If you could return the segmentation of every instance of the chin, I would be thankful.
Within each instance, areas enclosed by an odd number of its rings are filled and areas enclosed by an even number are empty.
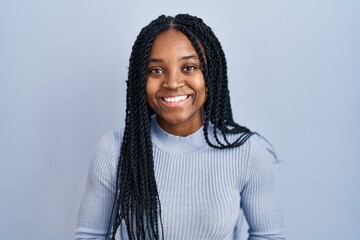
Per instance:
[[[182,119],[176,118],[177,119],[171,118],[162,118],[162,121],[168,124],[172,125],[176,125],[186,122],[186,119]]]
[[[159,119],[163,122],[171,125],[175,125],[184,123],[191,119],[190,118],[190,117],[185,114],[183,115],[179,115],[175,116],[175,114],[169,114],[165,115],[158,115]]]

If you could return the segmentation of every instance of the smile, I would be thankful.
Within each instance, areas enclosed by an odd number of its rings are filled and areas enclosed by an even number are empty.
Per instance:
[[[183,101],[190,97],[190,95],[181,95],[183,96],[170,97],[166,97],[162,98],[163,101],[167,103],[178,103]]]

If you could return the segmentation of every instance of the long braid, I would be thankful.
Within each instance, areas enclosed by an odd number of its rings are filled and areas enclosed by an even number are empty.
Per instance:
[[[208,74],[204,74],[207,89],[209,93],[205,105],[205,112],[204,131],[205,137],[209,145],[215,148],[227,148],[236,147],[242,145],[253,133],[245,127],[239,125],[233,121],[229,92],[228,87],[226,58],[220,43],[210,27],[206,26],[201,19],[186,14],[176,16],[177,23],[186,27],[198,39],[195,42],[184,30],[183,32],[191,40],[193,45],[199,56],[202,54],[201,50],[196,48],[196,42],[200,42],[203,48],[204,53],[206,57],[206,66],[208,70]],[[208,134],[209,121],[214,125],[214,129],[213,133],[216,143],[211,143]],[[227,140],[227,133],[239,133],[241,134],[238,139],[231,143]],[[219,132],[224,140],[219,139]]]
[[[109,233],[114,240],[117,229],[125,223],[129,240],[150,238],[156,240],[164,238],[161,214],[161,207],[159,195],[155,178],[153,153],[150,130],[151,126],[150,116],[154,113],[147,103],[146,94],[146,86],[147,66],[152,44],[157,34],[170,28],[177,29],[185,34],[189,39],[199,57],[207,91],[207,97],[204,107],[204,136],[209,146],[222,149],[240,146],[253,134],[250,130],[237,124],[233,120],[228,88],[226,59],[220,43],[210,28],[199,18],[184,14],[179,14],[175,18],[162,15],[143,28],[134,43],[129,61],[129,67],[127,87],[125,128],[116,177],[116,193],[114,199],[111,232],[109,226]],[[210,142],[209,131],[210,124],[214,126],[215,143]],[[232,133],[241,134],[234,142],[229,142],[226,135]]]

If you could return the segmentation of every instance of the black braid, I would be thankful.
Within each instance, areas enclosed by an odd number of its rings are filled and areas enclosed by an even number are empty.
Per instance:
[[[200,19],[186,14],[176,16],[175,23],[180,26],[178,29],[188,36],[199,56],[204,54],[206,59],[206,64],[200,59],[202,66],[205,65],[204,77],[208,93],[207,99],[205,105],[205,110],[204,133],[206,140],[211,147],[218,148],[230,148],[242,145],[253,133],[245,127],[238,125],[233,119],[230,101],[230,96],[228,88],[227,67],[225,55],[219,41],[211,29]],[[210,142],[209,134],[208,130],[209,122],[214,126],[213,134],[217,143]],[[241,135],[232,143],[227,139],[227,133],[237,133]],[[196,46],[198,42],[202,45],[203,51]],[[219,134],[221,134],[222,139],[220,138]]]
[[[199,57],[207,91],[207,97],[204,108],[204,136],[209,146],[219,149],[237,147],[243,144],[253,133],[248,129],[237,124],[233,120],[228,87],[226,59],[220,43],[211,29],[199,18],[185,14],[180,14],[174,17],[167,17],[163,15],[154,20],[147,26],[142,29],[133,46],[129,62],[129,68],[127,84],[126,113],[124,135],[117,169],[116,190],[113,209],[111,231],[109,226],[109,233],[114,240],[117,229],[125,223],[130,240],[141,239],[163,239],[164,237],[161,215],[161,206],[155,176],[151,137],[150,133],[151,123],[150,116],[154,113],[147,103],[146,94],[146,84],[147,66],[151,47],[157,34],[170,28],[177,29],[182,32],[188,37]],[[215,143],[210,141],[209,132],[210,122],[214,128],[213,134],[215,138]],[[240,135],[234,142],[229,142],[227,135],[234,133]]]

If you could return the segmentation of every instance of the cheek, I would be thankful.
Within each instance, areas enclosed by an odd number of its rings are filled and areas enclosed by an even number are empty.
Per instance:
[[[157,91],[156,85],[155,85],[153,81],[149,80],[147,80],[146,87],[146,91],[147,101],[150,106],[153,106],[154,105],[154,101],[155,95]]]
[[[148,98],[154,94],[154,85],[151,80],[147,80],[146,85],[146,94]]]
[[[200,78],[198,79],[197,80],[193,82],[193,86],[195,90],[201,94],[204,94],[206,98],[207,92],[207,88],[206,90],[205,82],[203,78]]]

